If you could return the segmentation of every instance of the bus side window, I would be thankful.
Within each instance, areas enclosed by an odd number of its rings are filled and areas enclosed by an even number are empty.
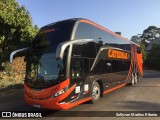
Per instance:
[[[125,61],[120,61],[120,67],[121,71],[126,71],[127,69],[127,62]]]
[[[111,60],[107,60],[105,61],[106,69],[107,73],[111,73],[112,71],[112,61]]]
[[[102,60],[97,61],[99,62],[97,63],[92,71],[89,72],[92,74],[102,74],[106,73],[105,65],[105,61],[101,59]],[[95,61],[90,59],[90,66],[94,65],[93,64],[93,61]]]
[[[118,60],[112,60],[112,72],[120,72],[120,61]]]

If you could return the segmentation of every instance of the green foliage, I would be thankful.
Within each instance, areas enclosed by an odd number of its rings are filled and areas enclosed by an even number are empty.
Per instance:
[[[149,26],[148,28],[144,30],[142,35],[140,36],[141,40],[142,43],[146,45],[144,46],[148,46],[149,43],[153,41],[153,40],[158,38],[159,36],[160,38],[160,28],[159,28],[155,26]]]
[[[149,55],[148,53],[146,61],[147,65],[146,63],[147,67],[154,69],[159,69],[160,71],[160,51],[159,53],[160,49],[160,45],[156,44],[153,44],[152,46],[152,50],[151,48]]]
[[[38,31],[38,27],[32,25],[32,21],[29,13],[25,8],[24,6],[21,6],[21,8],[15,0],[1,0],[0,3],[0,53],[1,61],[5,60],[6,58],[8,59],[9,52],[15,49],[23,47],[28,46],[33,38],[37,32]]]
[[[142,53],[143,59],[144,60],[146,60],[146,56],[147,56],[145,49],[145,46],[142,42],[140,45]]]
[[[8,86],[12,84],[15,84],[22,83],[24,79],[25,64],[23,60],[24,58],[15,58],[12,65],[8,62],[11,51],[30,45],[31,41],[38,31],[38,27],[36,25],[34,26],[32,25],[32,21],[29,13],[24,6],[19,6],[17,1],[15,0],[0,0],[0,88],[3,87]]]
[[[149,26],[148,28],[143,31],[143,33],[151,32],[149,31],[151,30],[155,30],[159,29],[155,26]]]
[[[142,35],[140,34],[135,35],[131,37],[131,41],[132,41],[138,44],[144,44],[146,48],[154,39],[158,39],[156,38],[160,37],[160,28],[159,28],[155,26],[149,26],[148,28],[143,31]]]

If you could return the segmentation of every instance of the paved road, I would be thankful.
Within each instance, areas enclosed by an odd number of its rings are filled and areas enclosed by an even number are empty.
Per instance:
[[[100,99],[98,103],[94,104],[85,103],[68,110],[66,111],[72,111],[71,113],[74,111],[160,111],[160,72],[148,70],[149,71],[145,71],[144,78],[140,79],[138,84],[134,86],[130,86],[128,85],[124,87],[107,94],[102,98]],[[39,109],[29,106],[23,101],[23,90],[19,90],[13,94],[4,95],[0,96],[0,111],[39,111]],[[47,115],[48,117],[52,117],[52,119],[56,119],[53,117],[56,114],[61,114],[62,116],[66,114],[60,111],[49,111],[52,112]],[[73,118],[72,116],[72,119],[83,119],[79,117]],[[66,120],[70,119],[69,117],[65,117],[62,119],[67,119]],[[42,109],[46,112],[48,110]],[[62,118],[55,118],[57,119],[61,119]],[[69,114],[69,112],[66,113]],[[96,117],[92,118],[95,119],[95,118]]]

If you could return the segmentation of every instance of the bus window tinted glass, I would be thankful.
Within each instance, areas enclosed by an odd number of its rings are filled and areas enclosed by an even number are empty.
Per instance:
[[[91,58],[95,58],[96,56],[96,52],[95,43],[93,42],[90,42],[86,43],[77,45],[79,44],[77,44],[73,45],[72,54],[72,56],[77,56]]]
[[[106,60],[105,63],[107,73],[111,73],[112,71],[112,61],[110,60]]]
[[[113,40],[111,35],[105,31],[102,30],[98,28],[95,28],[96,33],[96,37],[95,38],[97,39],[95,39],[97,43],[100,43],[108,45],[109,43],[113,43]]]
[[[71,74],[72,78],[78,78],[82,77],[83,71],[83,59],[79,58],[74,57],[76,58],[73,57],[71,61]]]
[[[112,60],[112,72],[119,72],[120,70],[120,61],[118,60]]]
[[[102,60],[99,60],[95,67],[91,72],[91,73],[96,74],[102,74],[106,73],[105,65],[105,61],[101,59]],[[94,65],[91,63],[90,61],[90,65]]]
[[[75,36],[74,38],[77,39],[94,39],[95,37],[94,31],[94,27],[92,25],[85,23],[79,23],[76,31]]]
[[[52,26],[52,24],[48,26],[43,27],[39,32],[38,34],[33,41],[32,48],[35,49],[53,49],[55,50],[58,44],[65,41],[70,40],[71,35],[72,31],[75,21],[67,20],[69,21],[65,21],[54,23]]]

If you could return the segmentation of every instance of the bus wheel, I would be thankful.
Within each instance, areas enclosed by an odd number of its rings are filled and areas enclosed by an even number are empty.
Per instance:
[[[100,87],[98,83],[99,82],[94,82],[92,90],[92,98],[91,102],[93,103],[97,102],[100,98],[101,90],[100,92]]]
[[[131,85],[134,85],[135,83],[135,77],[133,73],[132,72],[131,79]]]
[[[134,76],[134,80],[135,82],[133,83],[137,84],[138,82],[138,77],[136,72]]]

